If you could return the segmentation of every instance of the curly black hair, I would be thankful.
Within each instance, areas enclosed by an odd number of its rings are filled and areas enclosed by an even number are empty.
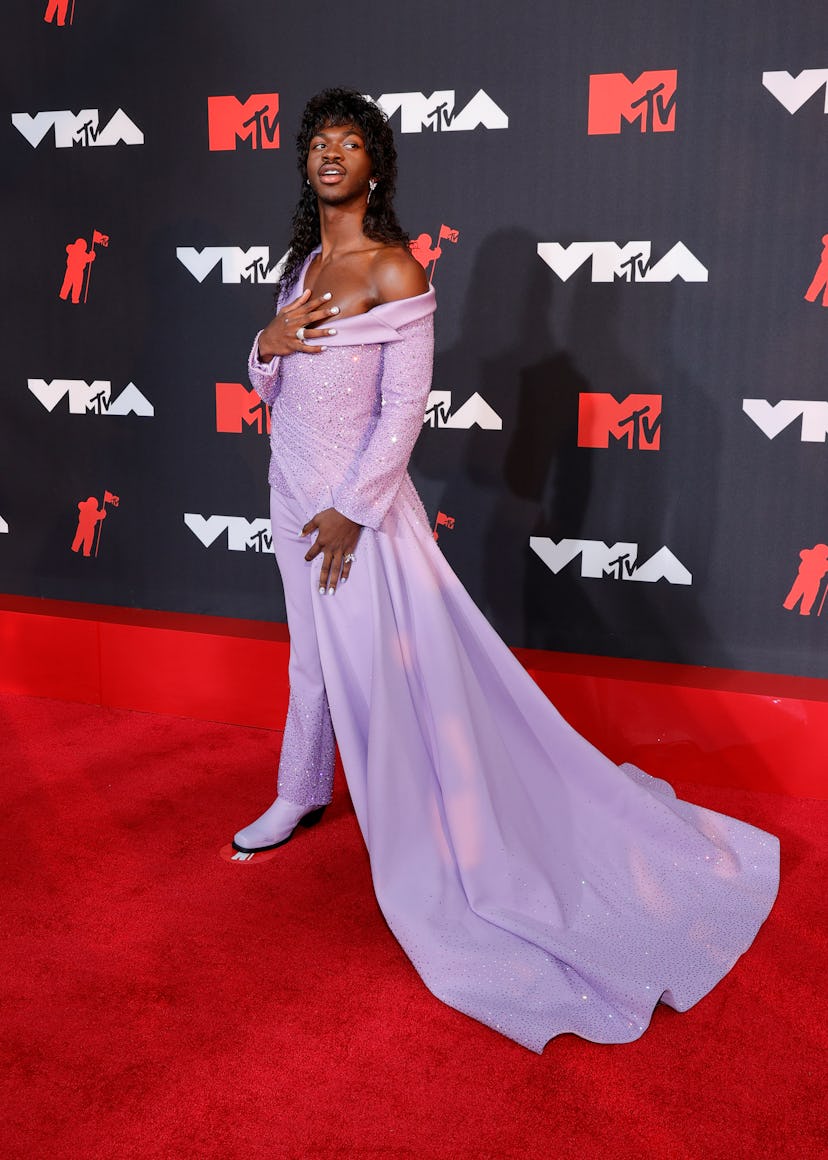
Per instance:
[[[330,88],[312,97],[304,109],[296,142],[298,167],[302,182],[301,194],[292,219],[292,234],[286,262],[274,295],[275,302],[295,285],[300,270],[306,258],[321,240],[317,197],[306,181],[310,140],[324,127],[354,124],[362,135],[377,184],[370,198],[363,221],[363,231],[369,239],[403,247],[408,246],[409,238],[399,224],[393,204],[397,174],[396,151],[392,130],[387,118],[380,108],[357,91],[343,88]]]

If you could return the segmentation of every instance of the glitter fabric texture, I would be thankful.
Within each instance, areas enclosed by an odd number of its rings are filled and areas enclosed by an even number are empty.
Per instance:
[[[297,690],[295,681],[291,691],[280,760],[277,793],[296,805],[327,805],[331,798],[334,761],[334,736],[326,696],[305,701]]]
[[[405,470],[416,439],[422,429],[432,364],[434,293],[432,289],[416,298],[381,305],[364,315],[337,320],[337,335],[326,339],[322,355],[296,354],[263,366],[257,359],[258,335],[251,353],[249,371],[252,385],[271,406],[271,460],[268,480],[273,489],[302,503],[306,520],[329,505],[368,528],[377,530],[403,484],[409,503],[416,495]]]
[[[332,720],[357,818],[368,849],[376,895],[386,920],[428,988],[436,997],[536,1052],[564,1031],[598,1043],[630,1042],[643,1034],[658,1001],[684,1012],[709,992],[750,945],[776,898],[779,875],[779,839],[736,819],[680,800],[668,783],[627,765],[615,766],[563,720],[480,613],[437,547],[405,468],[423,419],[431,370],[433,291],[337,323],[338,334],[322,355],[295,354],[264,367],[251,355],[251,382],[272,407],[272,518],[277,558],[284,582],[292,641],[292,698],[279,783],[289,799],[323,804]],[[304,562],[308,541],[296,534],[310,516],[330,505],[364,524],[349,581],[332,597],[318,594],[319,561]]]
[[[295,804],[308,807],[327,804],[331,798],[333,781],[335,741],[320,658],[312,623],[305,624],[308,595],[305,585],[285,584],[285,600],[291,632],[291,644],[289,668],[290,697],[281,750],[278,777],[278,795]],[[292,575],[294,560],[303,570],[305,580],[312,569],[303,559],[309,542],[301,536],[296,514],[292,511],[283,512],[279,494],[271,488],[271,523],[276,558],[283,576]]]

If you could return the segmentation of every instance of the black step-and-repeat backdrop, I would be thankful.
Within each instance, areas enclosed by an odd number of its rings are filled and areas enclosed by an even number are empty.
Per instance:
[[[254,333],[269,317],[273,281],[299,186],[292,140],[305,99],[330,84],[355,86],[381,103],[396,129],[400,156],[399,212],[438,294],[436,375],[411,469],[447,558],[501,634],[513,645],[821,676],[828,675],[828,25],[822,3],[622,1],[352,3],[315,10],[260,0],[140,5],[92,0],[16,0],[5,18],[0,160],[4,179],[0,522],[0,591],[56,598],[280,621],[285,609],[269,547],[266,410],[245,381],[245,361]]]

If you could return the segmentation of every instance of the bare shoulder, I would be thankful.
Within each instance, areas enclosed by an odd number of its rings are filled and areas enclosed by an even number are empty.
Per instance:
[[[398,246],[385,246],[376,253],[372,263],[372,273],[380,302],[389,302],[423,294],[428,290],[429,284],[424,269],[408,250]]]

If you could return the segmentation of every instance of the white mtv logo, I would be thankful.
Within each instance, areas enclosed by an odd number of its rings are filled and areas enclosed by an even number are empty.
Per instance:
[[[476,392],[455,412],[451,413],[451,391],[430,391],[428,398],[424,419],[424,424],[434,427],[462,428],[468,429],[475,425],[487,430],[502,430],[502,420],[490,405]]]
[[[249,520],[239,516],[214,515],[206,517],[192,513],[185,513],[183,517],[186,525],[196,536],[205,547],[210,547],[222,533],[227,532],[227,549],[233,551],[248,551],[261,552],[272,548],[272,533],[270,520],[264,518]]]
[[[206,247],[200,250],[190,247],[176,247],[177,258],[197,280],[200,284],[216,266],[221,265],[222,283],[235,283],[246,282],[275,284],[279,279],[286,259],[285,255],[271,270],[270,265],[270,250],[268,246],[253,246],[246,250],[239,247]]]
[[[145,135],[119,107],[104,128],[99,127],[99,111],[95,109],[83,109],[77,115],[70,111],[56,111],[40,112],[33,115],[26,113],[15,113],[11,115],[12,123],[33,147],[37,148],[49,131],[54,128],[55,147],[60,148],[70,148],[77,144],[93,147],[113,146],[123,142],[128,145],[143,145]]]
[[[8,522],[2,517],[0,517],[0,534],[5,534],[9,532]]]
[[[455,90],[439,90],[428,95],[418,92],[382,94],[375,102],[389,118],[400,111],[400,130],[404,133],[418,133],[425,129],[444,132],[471,131],[481,126],[487,129],[508,129],[508,116],[481,88],[459,112],[455,112]]]
[[[567,245],[557,242],[539,243],[536,250],[542,259],[564,282],[591,258],[591,282],[613,282],[620,279],[630,282],[668,282],[679,276],[686,282],[708,282],[708,270],[682,242],[678,242],[658,261],[651,264],[652,243],[648,241],[631,241],[623,245],[608,241],[596,242],[573,242]]]
[[[632,580],[653,583],[665,578],[669,583],[688,585],[692,583],[692,575],[666,546],[661,548],[648,560],[641,564],[637,564],[638,544],[619,541],[611,546],[602,541],[563,539],[557,543],[548,537],[530,537],[530,547],[556,575],[579,555],[581,556],[581,576],[588,578],[610,578],[620,580]]]
[[[744,399],[741,408],[769,439],[773,439],[782,431],[801,417],[801,427],[800,440],[804,442],[825,442],[828,434],[828,401],[782,400],[776,404],[771,404],[765,399]]]
[[[795,77],[786,71],[763,71],[762,82],[764,87],[793,115],[821,88],[828,82],[828,69],[807,69],[802,71]],[[828,114],[828,90],[826,88],[824,112]]]
[[[27,380],[29,389],[48,411],[52,412],[60,401],[67,397],[69,414],[86,414],[91,413],[115,416],[125,416],[131,414],[148,417],[154,417],[154,407],[131,381],[116,398],[112,399],[111,382],[103,380],[96,380],[90,383],[82,380],[46,380],[31,378]]]

